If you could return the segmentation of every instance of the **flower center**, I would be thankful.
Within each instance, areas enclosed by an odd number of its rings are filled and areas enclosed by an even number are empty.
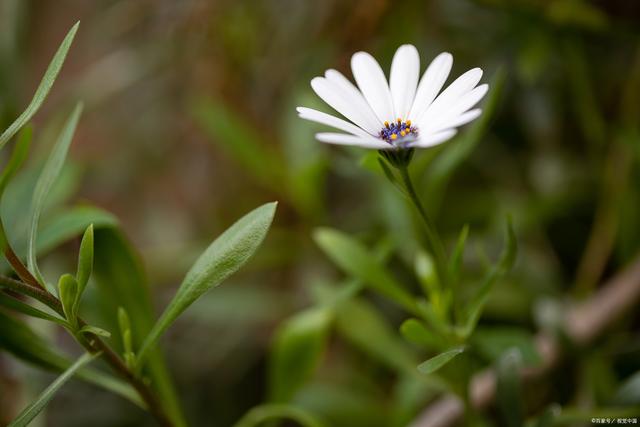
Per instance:
[[[402,121],[399,117],[395,122],[391,122],[385,121],[382,129],[379,134],[380,138],[393,145],[400,145],[411,140],[415,139],[418,133],[417,127],[413,126],[411,120]]]

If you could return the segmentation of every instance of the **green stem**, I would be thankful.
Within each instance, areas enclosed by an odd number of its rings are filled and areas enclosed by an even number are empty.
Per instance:
[[[116,372],[134,387],[147,406],[150,412],[156,419],[159,424],[164,427],[171,427],[175,425],[169,418],[155,395],[146,383],[129,369],[124,362],[104,341],[94,334],[90,334],[87,340],[81,334],[71,333],[80,345],[91,353],[96,353],[101,352],[104,359],[112,368]],[[64,318],[65,314],[61,302],[53,295],[47,291],[21,281],[4,276],[0,276],[0,286],[35,299],[46,305]],[[82,319],[78,318],[78,327],[81,328],[87,324]]]
[[[400,166],[398,169],[407,194],[409,198],[419,213],[423,223],[429,248],[434,256],[439,278],[442,284],[446,286],[449,282],[449,273],[447,268],[446,253],[441,239],[432,221],[428,215],[414,188],[407,166]]]

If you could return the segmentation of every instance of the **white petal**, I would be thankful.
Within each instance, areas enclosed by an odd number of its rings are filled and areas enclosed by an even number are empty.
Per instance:
[[[390,147],[390,144],[371,136],[363,137],[338,133],[319,133],[315,135],[317,140],[327,143],[341,145],[347,145],[377,149],[386,149]]]
[[[335,83],[322,77],[317,77],[311,80],[311,85],[318,96],[334,109],[360,127],[373,134],[379,130],[379,125],[371,123],[368,119],[367,112],[359,108],[357,103],[352,99],[351,95]]]
[[[433,118],[437,118],[440,114],[444,114],[464,95],[475,87],[482,77],[482,70],[479,68],[475,68],[463,74],[444,90],[433,102],[423,114],[423,115],[416,120],[419,122],[427,122]]]
[[[438,55],[431,63],[428,67],[419,83],[415,96],[409,117],[416,122],[433,101],[440,91],[446,80],[450,72],[453,61],[452,55],[446,52]]]
[[[365,52],[358,52],[352,56],[351,62],[352,72],[360,90],[376,115],[381,122],[394,120],[395,116],[390,91],[385,75],[377,61],[369,54]]]
[[[424,131],[428,134],[432,134],[446,129],[458,127],[468,123],[479,117],[482,111],[481,109],[474,109],[452,118],[444,121],[439,124],[429,127],[427,126]]]
[[[417,87],[420,69],[420,59],[417,49],[412,45],[402,45],[396,52],[392,62],[390,74],[390,89],[396,116],[406,120],[413,103]]]
[[[488,84],[483,84],[468,92],[458,99],[455,104],[445,111],[434,112],[434,116],[424,117],[421,123],[428,133],[432,129],[441,129],[452,126],[442,126],[442,124],[448,122],[466,112],[481,100],[487,92],[488,88]]]
[[[319,123],[324,124],[349,133],[360,136],[370,136],[369,134],[360,128],[346,121],[331,115],[312,109],[304,107],[297,107],[297,110],[301,118]]]
[[[421,136],[416,142],[409,144],[413,147],[424,148],[434,146],[450,139],[457,133],[457,129],[449,129],[442,131],[431,134],[425,136]]]
[[[362,94],[351,81],[338,71],[333,69],[330,69],[325,72],[326,79],[332,82],[342,89],[352,102],[361,112],[363,114],[373,130],[371,133],[376,134],[380,130],[383,125],[383,123],[379,120]]]

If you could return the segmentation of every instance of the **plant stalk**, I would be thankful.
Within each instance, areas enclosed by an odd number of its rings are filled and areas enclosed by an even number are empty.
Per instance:
[[[445,249],[441,239],[433,223],[415,190],[407,166],[402,166],[398,168],[402,181],[404,187],[409,198],[421,217],[424,227],[428,245],[434,257],[439,278],[442,284],[447,286],[450,280]]]
[[[73,334],[79,344],[91,353],[101,352],[106,362],[110,365],[113,370],[134,387],[147,406],[148,410],[155,418],[160,426],[167,427],[173,427],[174,424],[165,412],[161,404],[149,386],[139,377],[134,374],[126,365],[123,361],[102,339],[94,334],[90,334],[90,339],[85,339],[79,334]],[[60,315],[66,317],[61,303],[54,295],[43,289],[24,282],[0,275],[0,286],[35,299],[46,305]],[[78,318],[79,329],[86,325],[86,322]]]

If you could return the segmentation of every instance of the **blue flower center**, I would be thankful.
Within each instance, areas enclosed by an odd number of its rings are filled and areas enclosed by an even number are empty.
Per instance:
[[[410,120],[403,121],[403,120],[399,118],[394,122],[385,121],[384,126],[380,132],[379,137],[394,146],[401,146],[408,142],[414,140],[418,133],[418,129],[414,126]]]

